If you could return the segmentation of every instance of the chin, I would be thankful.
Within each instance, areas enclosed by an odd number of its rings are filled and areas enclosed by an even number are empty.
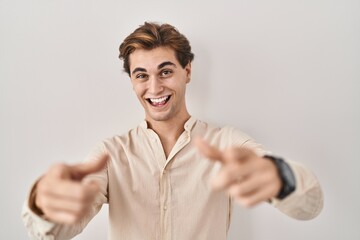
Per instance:
[[[153,113],[147,114],[147,119],[155,121],[167,121],[171,119],[172,118],[169,113],[161,112],[157,113]]]
[[[148,119],[150,119],[154,121],[166,121],[170,119],[170,117],[166,116],[148,116]]]

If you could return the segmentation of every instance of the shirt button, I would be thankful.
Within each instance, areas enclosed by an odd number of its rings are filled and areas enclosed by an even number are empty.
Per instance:
[[[163,170],[163,171],[164,176],[167,172],[166,170]]]
[[[163,207],[164,211],[168,210],[167,209],[167,206],[166,205]]]

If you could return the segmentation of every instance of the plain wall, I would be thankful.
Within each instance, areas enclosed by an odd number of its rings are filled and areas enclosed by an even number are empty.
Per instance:
[[[275,153],[303,163],[314,171],[322,184],[325,196],[325,206],[320,216],[314,220],[305,222],[293,220],[266,204],[250,209],[236,208],[229,236],[230,240],[241,239],[253,240],[272,239],[287,240],[333,239],[360,240],[360,177],[359,173],[360,139],[360,2],[347,0],[309,1],[274,0],[214,1],[148,1],[0,0],[0,150],[1,192],[0,239],[28,239],[20,215],[22,204],[31,185],[51,164],[61,161],[72,163],[81,161],[92,148],[104,138],[123,133],[140,123],[144,116],[141,107],[133,93],[129,78],[122,71],[122,62],[117,58],[119,44],[128,34],[145,21],[167,22],[174,25],[190,39],[195,55],[192,80],[188,87],[187,101],[191,114],[200,119],[219,125],[233,125],[247,133]],[[102,211],[76,239],[105,239],[107,234],[107,205]]]

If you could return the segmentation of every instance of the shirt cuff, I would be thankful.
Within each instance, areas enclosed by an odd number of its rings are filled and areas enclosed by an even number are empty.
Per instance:
[[[31,238],[29,239],[40,239],[51,240],[55,238],[50,234],[57,225],[56,223],[51,222],[47,220],[42,216],[34,210],[34,192],[38,181],[36,181],[34,185],[32,187],[30,193],[29,193],[27,198],[23,205],[22,212],[22,218],[24,222],[26,228]]]

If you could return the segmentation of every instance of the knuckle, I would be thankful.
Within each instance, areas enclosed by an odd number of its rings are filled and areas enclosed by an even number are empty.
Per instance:
[[[39,181],[36,186],[37,195],[39,195],[46,191],[47,187],[47,184],[45,180],[43,179]]]
[[[87,191],[84,187],[80,187],[78,191],[77,192],[77,199],[80,200],[78,201],[82,203],[86,202],[86,201],[88,197]]]
[[[37,197],[39,197],[47,195],[53,188],[51,184],[46,180],[44,178],[44,180],[39,182],[36,187],[36,193]]]
[[[226,153],[228,158],[233,160],[236,159],[237,159],[237,149],[234,147],[232,147],[228,149]]]
[[[62,170],[67,166],[63,163],[56,163],[52,164],[49,170],[52,171],[60,171]]]
[[[241,196],[242,194],[242,188],[236,185],[237,186],[232,186],[229,190],[230,195],[231,195],[235,197],[236,196]]]
[[[38,199],[38,203],[39,203],[41,207],[45,209],[49,207],[50,203],[49,199],[46,197],[41,197]]]
[[[44,208],[45,209],[42,209],[44,214],[45,214],[46,217],[52,220],[55,220],[56,222],[57,219],[53,212],[54,211],[52,211],[48,209]]]
[[[68,171],[68,166],[66,164],[62,163],[56,163],[52,165],[48,171],[47,175],[51,177],[63,177]]]

